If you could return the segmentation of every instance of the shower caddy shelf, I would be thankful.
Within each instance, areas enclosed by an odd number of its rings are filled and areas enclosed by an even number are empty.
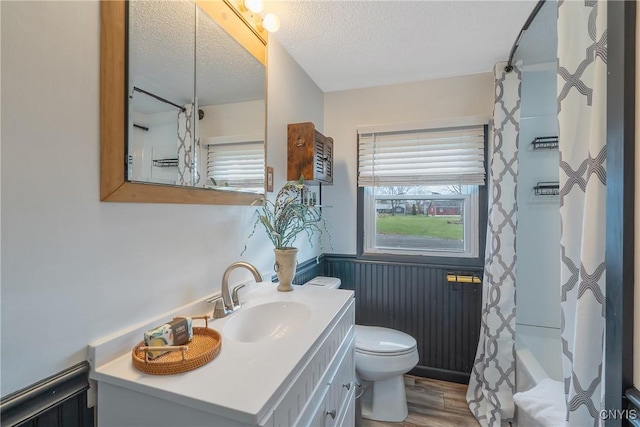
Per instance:
[[[164,168],[169,167],[177,167],[178,165],[178,159],[176,158],[169,158],[165,159],[157,159],[153,160],[153,166],[156,167],[160,167]]]
[[[535,151],[545,149],[557,149],[559,145],[559,141],[558,136],[548,136],[544,137],[536,137],[531,143],[532,149]]]
[[[538,182],[534,188],[533,186],[535,196],[555,196],[559,195],[559,182]]]
[[[543,137],[538,137],[534,138],[530,145],[533,151],[559,149],[559,140],[558,136],[545,136]],[[534,192],[534,196],[555,196],[559,195],[559,181],[552,181],[550,182],[538,182],[533,188]]]

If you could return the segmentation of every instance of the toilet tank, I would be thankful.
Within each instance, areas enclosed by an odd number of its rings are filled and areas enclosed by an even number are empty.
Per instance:
[[[338,289],[341,285],[341,281],[339,278],[322,276],[318,276],[313,279],[305,283],[304,286],[309,285],[313,286],[324,287],[328,289]]]

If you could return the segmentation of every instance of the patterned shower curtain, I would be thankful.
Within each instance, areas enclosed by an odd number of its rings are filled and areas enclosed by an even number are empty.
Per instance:
[[[515,391],[515,356],[514,352],[515,330],[516,244],[517,210],[516,195],[518,168],[518,146],[519,132],[521,73],[516,65],[509,74],[504,70],[506,63],[498,63],[495,67],[495,100],[492,124],[492,142],[489,148],[490,163],[489,186],[489,209],[483,283],[482,319],[479,343],[466,397],[471,411],[482,426],[499,427],[514,417],[513,395]]]
[[[603,408],[602,401],[603,389],[602,384],[605,319],[605,243],[606,157],[606,92],[607,54],[606,1],[560,1],[558,5],[558,74],[557,79],[560,163],[561,267],[561,287],[562,340],[564,380],[567,403],[567,419],[570,426],[596,426],[600,423],[598,412]]]
[[[193,111],[195,111],[193,104],[186,104],[183,111],[179,111],[177,119],[178,178],[176,183],[179,185],[192,185],[199,181],[199,174],[195,175],[197,171],[195,167],[196,162],[194,146],[194,141],[197,141],[197,147],[199,147],[199,140],[197,137],[198,121],[194,119]]]

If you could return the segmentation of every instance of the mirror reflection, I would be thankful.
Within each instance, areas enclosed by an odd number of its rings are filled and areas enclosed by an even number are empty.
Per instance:
[[[266,90],[266,75],[264,66],[203,11],[197,8],[196,64],[196,91],[198,107],[203,113],[199,124],[201,168],[199,172],[201,185],[212,185],[218,188],[241,189],[247,191],[264,192],[265,158],[264,138],[266,126],[265,98]]]
[[[266,74],[264,66],[192,1],[129,1],[129,92],[127,180],[135,182],[209,188],[233,191],[264,193],[266,92]]]

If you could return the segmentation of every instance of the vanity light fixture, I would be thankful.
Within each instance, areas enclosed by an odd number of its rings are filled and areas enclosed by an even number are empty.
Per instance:
[[[262,20],[262,25],[265,30],[271,33],[277,32],[280,26],[280,18],[274,13],[269,13],[265,15],[265,16]]]
[[[236,3],[230,2],[241,12],[249,12],[252,20],[257,21],[259,26],[266,31],[272,33],[278,31],[280,24],[280,18],[274,13],[267,13],[266,15],[262,13],[264,9],[264,0],[242,0]]]
[[[244,7],[250,11],[257,14],[260,13],[264,9],[264,5],[263,0],[244,0],[243,3]]]
[[[274,33],[280,29],[280,18],[274,13],[267,13],[262,20],[262,28],[263,28],[271,33]]]

